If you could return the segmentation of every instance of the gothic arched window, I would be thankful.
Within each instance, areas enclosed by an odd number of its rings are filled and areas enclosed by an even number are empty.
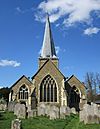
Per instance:
[[[24,85],[22,85],[19,90],[19,99],[24,99],[24,100],[28,99],[28,88]]]
[[[49,75],[47,75],[42,81],[40,87],[40,102],[57,102],[57,86],[55,80]]]

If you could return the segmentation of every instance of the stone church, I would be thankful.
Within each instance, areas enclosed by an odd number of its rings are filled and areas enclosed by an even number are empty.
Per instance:
[[[26,107],[31,107],[31,109],[35,109],[37,108],[39,104],[43,103],[49,105],[55,105],[59,107],[62,106],[67,106],[71,108],[74,107],[78,112],[84,103],[85,103],[86,99],[86,90],[84,84],[80,81],[73,75],[67,79],[59,69],[59,60],[56,54],[55,47],[52,35],[50,23],[49,18],[47,15],[46,22],[44,36],[43,44],[40,57],[38,59],[38,69],[34,76],[33,75],[31,80],[24,75],[17,81],[11,86],[11,90],[9,96],[9,102],[14,101],[21,103],[26,105]]]

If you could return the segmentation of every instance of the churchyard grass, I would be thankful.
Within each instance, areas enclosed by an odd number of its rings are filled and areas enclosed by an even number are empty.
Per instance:
[[[81,122],[80,124],[78,115],[73,115],[73,114],[70,116],[66,117],[66,119],[59,119],[53,120],[49,120],[48,117],[37,117],[26,119],[22,119],[22,129],[98,129],[100,128],[100,124],[93,124],[85,125]],[[16,117],[12,114],[14,113],[5,112],[4,113],[0,113],[1,114],[0,117],[0,129],[11,129],[11,121],[15,119]]]
[[[0,112],[1,116],[0,114],[0,129],[10,129],[11,127],[11,121],[16,118],[13,114],[14,113],[8,112]]]

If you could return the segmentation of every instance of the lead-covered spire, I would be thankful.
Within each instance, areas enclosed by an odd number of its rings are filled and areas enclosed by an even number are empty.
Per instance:
[[[41,58],[57,58],[56,55],[55,47],[54,44],[52,35],[51,30],[49,18],[49,17],[47,14],[46,21],[45,30],[43,44],[41,52]]]

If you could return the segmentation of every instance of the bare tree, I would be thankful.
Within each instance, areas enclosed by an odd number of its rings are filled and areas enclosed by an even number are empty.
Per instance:
[[[87,93],[88,101],[93,101],[93,90],[92,92],[93,86],[93,73],[88,73],[87,71],[85,78],[85,82],[87,89]]]
[[[96,78],[97,84],[98,92],[100,95],[100,74],[98,73],[96,73]]]
[[[87,93],[88,101],[92,101],[91,102],[95,101],[96,95],[100,93],[100,74],[99,73],[87,72],[85,78],[85,84],[87,88]]]

